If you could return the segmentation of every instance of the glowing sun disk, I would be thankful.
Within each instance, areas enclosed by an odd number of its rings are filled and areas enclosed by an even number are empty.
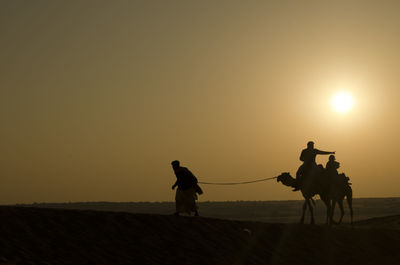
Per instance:
[[[331,101],[334,110],[337,112],[342,113],[347,113],[353,106],[354,102],[352,97],[351,94],[344,92],[339,92],[333,96],[332,101],[332,103]]]

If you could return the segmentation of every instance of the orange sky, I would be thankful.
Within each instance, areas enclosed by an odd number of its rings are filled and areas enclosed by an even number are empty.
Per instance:
[[[0,138],[0,203],[60,202],[73,201],[170,201],[175,197],[171,187],[175,180],[169,162],[177,158],[203,182],[245,181],[274,176],[289,170],[293,175],[300,164],[299,155],[308,140],[314,140],[317,148],[335,152],[342,170],[351,178],[355,197],[379,197],[398,196],[398,162],[400,146],[400,69],[400,1],[226,1],[25,1],[3,0],[0,4],[0,119],[1,123]],[[301,194],[273,181],[230,187],[206,186],[200,200],[270,200],[301,199]],[[346,90],[353,94],[355,105],[351,111],[343,115],[334,112],[329,102],[337,90]],[[317,161],[326,164],[327,157],[321,156]]]

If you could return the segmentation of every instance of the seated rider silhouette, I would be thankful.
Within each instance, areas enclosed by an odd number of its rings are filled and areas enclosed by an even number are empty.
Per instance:
[[[317,166],[316,161],[316,156],[320,154],[335,154],[335,152],[332,152],[322,151],[314,148],[314,142],[310,141],[307,144],[307,148],[302,150],[300,157],[300,160],[304,162],[303,163],[299,168],[296,173],[296,175],[297,187],[292,191],[296,191],[299,190],[302,186],[305,180],[312,172]]]
[[[340,163],[336,161],[336,159],[334,155],[330,155],[329,158],[329,160],[326,165],[326,170],[328,174],[330,177],[334,177],[338,175],[338,168],[340,167]]]
[[[329,160],[326,165],[326,171],[328,175],[330,183],[332,184],[335,183],[339,183],[343,184],[344,183],[348,183],[349,179],[344,173],[339,174],[338,171],[339,166],[340,168],[340,163],[336,161],[336,159],[334,155],[330,155],[329,158]]]

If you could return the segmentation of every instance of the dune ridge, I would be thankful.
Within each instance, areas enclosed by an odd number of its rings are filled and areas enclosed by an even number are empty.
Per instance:
[[[0,208],[0,264],[231,264],[396,264],[400,258],[398,247],[400,243],[400,230],[385,226],[379,228],[379,218],[359,223],[353,228],[346,225],[332,228],[320,225],[303,225],[226,220],[209,218],[181,217],[166,215],[80,210],[50,209],[27,207],[4,206]],[[400,216],[389,217],[391,224],[399,223]]]

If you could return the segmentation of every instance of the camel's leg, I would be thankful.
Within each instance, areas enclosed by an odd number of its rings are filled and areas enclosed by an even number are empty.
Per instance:
[[[332,224],[331,219],[332,221],[332,217],[331,215],[332,209],[331,202],[329,201],[325,203],[326,205],[326,223],[327,225],[331,225]]]
[[[307,208],[307,204],[308,200],[306,199],[303,205],[302,210],[302,216],[300,222],[302,224],[304,224],[305,213]]]
[[[344,199],[340,199],[338,202],[339,207],[341,212],[341,215],[338,223],[339,225],[342,221],[344,215],[343,200]]]
[[[348,205],[350,210],[351,225],[353,225],[353,215],[352,200],[352,189],[349,187],[350,188],[346,196]]]
[[[330,218],[331,224],[336,224],[338,223],[334,221],[334,212],[336,204],[337,201],[334,199],[332,201],[331,209]]]
[[[311,200],[307,200],[307,204],[310,210],[311,218],[311,224],[315,224],[315,222],[313,212],[313,207],[310,201]]]
[[[323,200],[325,204],[327,209],[326,216],[326,225],[330,225],[331,215],[330,216],[331,212],[331,204],[330,200],[325,199]]]
[[[330,200],[324,197],[320,196],[322,201],[323,201],[327,209],[326,216],[326,225],[329,225],[330,217],[329,219],[330,215]]]

